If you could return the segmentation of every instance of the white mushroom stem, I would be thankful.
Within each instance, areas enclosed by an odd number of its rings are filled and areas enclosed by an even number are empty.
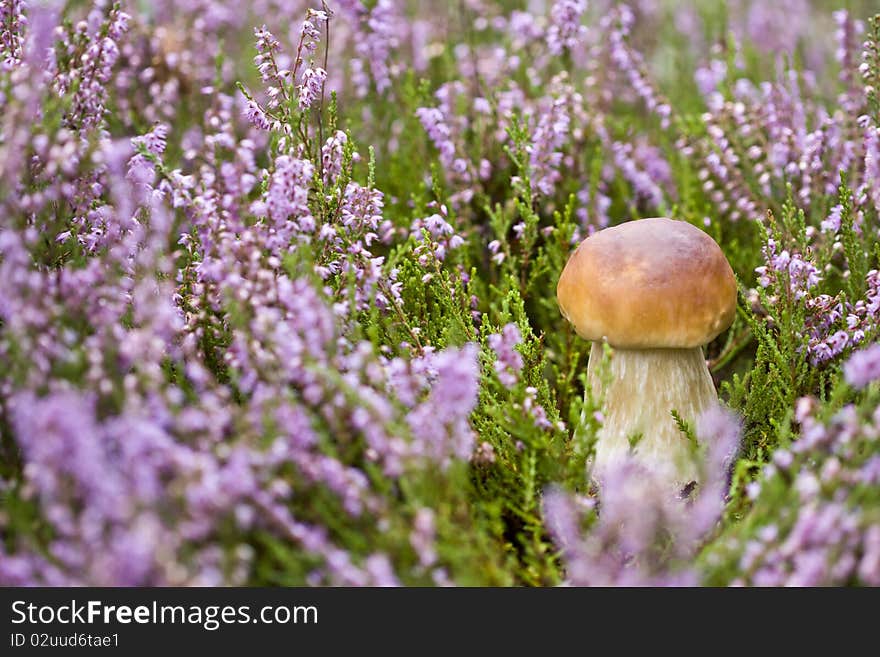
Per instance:
[[[717,402],[717,394],[701,348],[673,349],[614,349],[610,361],[610,377],[604,390],[599,372],[603,354],[602,342],[593,342],[588,367],[588,380],[595,397],[602,395],[604,421],[597,438],[593,475],[601,481],[603,470],[626,457],[631,449],[630,440],[634,435],[642,434],[633,451],[635,458],[672,484],[681,487],[698,480],[698,471],[688,439],[678,427],[671,414],[674,409],[692,426],[703,411]]]

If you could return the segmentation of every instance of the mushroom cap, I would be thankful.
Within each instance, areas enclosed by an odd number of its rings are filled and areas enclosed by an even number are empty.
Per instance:
[[[736,311],[737,287],[732,269],[717,243],[706,233],[687,222],[662,218],[648,218],[629,222],[599,231],[584,240],[570,256],[557,284],[557,298],[563,316],[572,323],[579,336],[591,341],[606,340],[611,346],[626,349],[670,348],[692,348],[706,344],[731,325]]]

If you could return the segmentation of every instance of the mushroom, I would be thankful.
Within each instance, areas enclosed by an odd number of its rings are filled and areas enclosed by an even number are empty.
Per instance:
[[[735,316],[737,289],[733,271],[717,243],[709,235],[687,222],[662,218],[636,220],[596,232],[581,243],[568,260],[557,285],[557,300],[563,316],[573,325],[578,335],[592,343],[588,367],[588,385],[604,399],[603,423],[597,435],[592,474],[601,483],[603,472],[632,452],[633,457],[672,484],[683,487],[697,481],[698,468],[688,441],[671,414],[673,410],[692,425],[700,414],[719,400],[701,348],[730,326]],[[603,341],[611,345],[610,378],[598,375],[603,354]]]

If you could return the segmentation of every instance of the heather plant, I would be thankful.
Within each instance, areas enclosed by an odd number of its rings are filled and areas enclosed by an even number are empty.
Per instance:
[[[880,19],[856,2],[848,12],[808,3],[596,2],[414,3],[401,0],[113,2],[0,0],[0,584],[15,585],[695,585],[880,585],[878,334],[880,267]],[[733,266],[740,288],[737,319],[705,352],[723,403],[690,424],[671,415],[701,463],[700,483],[684,491],[668,491],[656,474],[629,460],[597,483],[589,470],[604,401],[584,377],[589,347],[559,314],[555,285],[574,245],[598,229],[660,214],[691,222],[714,237]]]

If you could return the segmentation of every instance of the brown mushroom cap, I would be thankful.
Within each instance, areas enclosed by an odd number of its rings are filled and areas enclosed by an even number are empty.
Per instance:
[[[717,243],[707,234],[689,223],[665,218],[651,218],[629,222],[599,231],[583,241],[571,255],[558,282],[557,297],[562,314],[572,323],[580,336],[591,341],[606,339],[611,346],[627,349],[670,348],[691,348],[707,344],[731,324],[735,316],[737,290],[733,271]]]

